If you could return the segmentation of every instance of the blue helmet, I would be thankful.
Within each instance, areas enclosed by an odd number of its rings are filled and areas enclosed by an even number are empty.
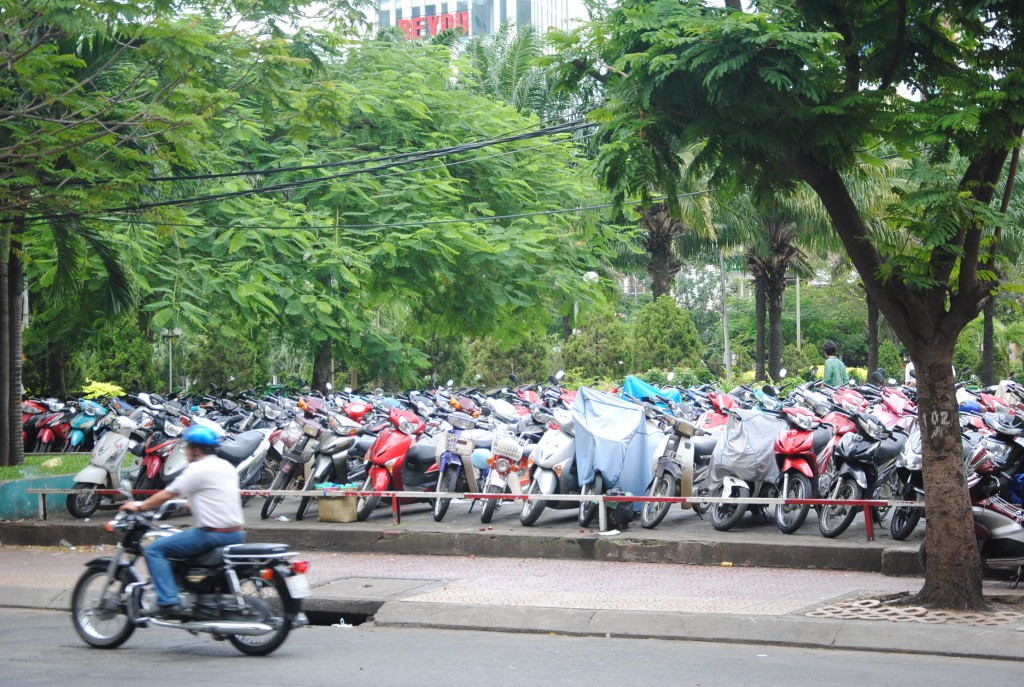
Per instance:
[[[199,425],[192,425],[186,429],[182,435],[182,439],[192,445],[205,447],[211,449],[216,449],[220,444],[220,439],[216,432],[207,427]]]

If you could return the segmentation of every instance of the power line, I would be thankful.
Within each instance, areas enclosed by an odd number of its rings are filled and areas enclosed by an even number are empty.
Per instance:
[[[502,220],[511,220],[539,216],[577,213],[614,207],[614,202],[605,204],[503,215],[483,216],[437,220],[417,220],[398,223],[333,224],[315,225],[227,225],[203,223],[178,223],[136,220],[115,217],[107,218],[95,218],[103,220],[150,226],[158,226],[203,229],[224,229],[263,230],[272,229],[307,230],[359,229],[382,228],[395,228],[449,224],[488,222]],[[684,198],[707,194],[711,190],[702,190],[677,195],[677,198]]]
[[[114,208],[106,208],[81,212],[56,213],[26,217],[23,221],[34,222],[56,219],[69,219],[101,214],[111,214],[134,213],[143,210],[161,207],[197,204],[233,198],[294,189],[356,175],[384,170],[496,145],[563,133],[569,133],[595,125],[576,122],[569,124],[554,126],[500,139],[493,139],[411,154],[406,159],[393,161],[364,169],[352,170],[331,175],[270,185],[264,187],[185,198],[171,199]],[[15,220],[8,218],[0,221],[10,222]]]

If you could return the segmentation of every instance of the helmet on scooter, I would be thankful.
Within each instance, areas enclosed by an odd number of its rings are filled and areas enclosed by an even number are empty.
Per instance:
[[[218,448],[220,444],[220,439],[216,432],[206,426],[194,425],[186,429],[181,438],[186,441],[189,445],[199,446],[211,450]]]

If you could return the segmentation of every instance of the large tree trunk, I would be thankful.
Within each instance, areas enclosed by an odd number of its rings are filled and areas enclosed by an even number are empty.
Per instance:
[[[986,606],[983,596],[979,551],[974,533],[970,499],[964,484],[964,471],[958,413],[952,370],[952,353],[956,336],[947,335],[928,342],[912,342],[909,351],[915,364],[922,443],[923,473],[926,492],[928,532],[927,545],[928,552],[925,585],[914,599],[914,603],[947,608],[978,609]]]
[[[672,295],[673,282],[682,265],[675,257],[673,247],[674,235],[682,230],[679,220],[671,216],[666,205],[662,203],[641,212],[647,233],[646,250],[648,257],[647,271],[652,280],[652,299],[656,301],[661,295]]]
[[[317,348],[314,361],[311,389],[326,394],[327,390],[326,384],[329,382],[333,383],[333,348],[331,339],[325,339]]]
[[[10,240],[10,223],[0,221],[0,421],[4,430],[0,435],[0,466],[8,466],[16,464],[12,461],[15,442],[20,440],[21,435],[19,426],[16,439],[10,421],[13,396],[11,392],[11,371],[12,373],[9,300],[6,296],[8,289],[8,260]]]
[[[981,382],[985,386],[990,386],[996,383],[995,372],[995,346],[994,329],[995,297],[991,296],[985,301],[983,327],[983,341]]]
[[[767,294],[768,328],[767,357],[768,374],[773,381],[778,381],[782,364],[782,354],[783,348],[782,331],[783,298],[785,287],[785,270],[778,270],[767,274]]]
[[[755,275],[754,285],[755,289],[756,346],[755,357],[755,381],[765,381],[767,314],[767,284],[763,275]]]
[[[57,398],[63,398],[67,397],[65,366],[65,352],[64,347],[61,341],[55,341],[47,354],[47,386],[49,394]]]
[[[868,375],[878,369],[878,355],[879,351],[878,334],[879,312],[877,304],[870,294],[866,293],[867,317],[868,341]],[[897,371],[891,370],[886,370],[887,376],[898,376]]]
[[[24,220],[20,217],[13,225],[8,263],[8,306],[10,347],[9,352],[10,367],[9,396],[10,400],[8,426],[11,439],[11,452],[9,458],[9,465],[21,465],[24,461],[24,449],[21,432],[22,425],[20,407],[22,391],[22,333],[23,311],[24,270],[22,258],[22,238],[25,226]]]

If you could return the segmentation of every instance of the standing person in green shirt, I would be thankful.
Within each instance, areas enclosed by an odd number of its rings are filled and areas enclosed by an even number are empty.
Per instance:
[[[826,359],[824,366],[824,383],[830,386],[839,386],[846,383],[849,379],[845,364],[836,357],[837,349],[836,343],[832,341],[826,341],[823,345],[823,349]]]

